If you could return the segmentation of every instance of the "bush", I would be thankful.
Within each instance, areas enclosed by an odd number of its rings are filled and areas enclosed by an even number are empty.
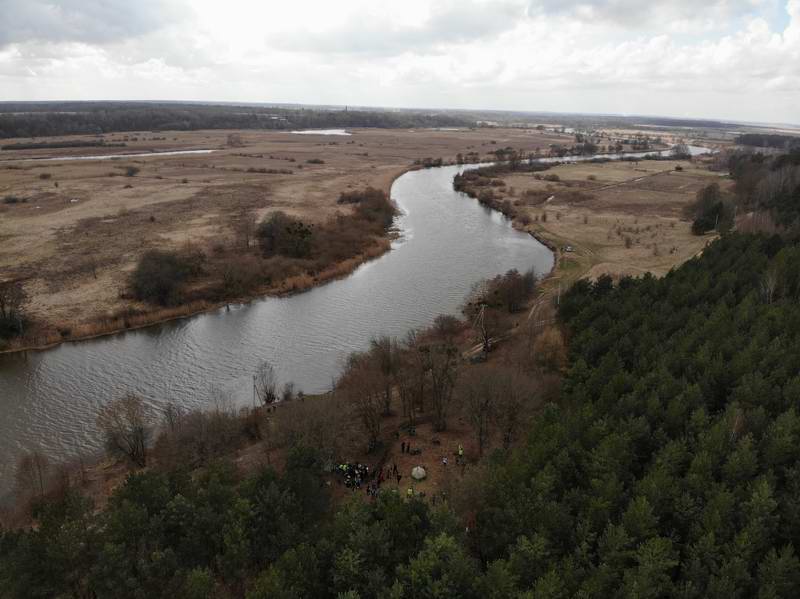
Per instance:
[[[136,175],[140,172],[140,168],[133,166],[129,166],[125,168],[125,176],[128,177],[132,177]]]
[[[264,255],[281,255],[294,258],[303,258],[309,255],[313,240],[313,231],[310,225],[307,225],[298,219],[290,216],[281,211],[277,211],[267,216],[258,227],[257,234]]]
[[[324,164],[325,162],[324,160],[316,158],[312,159],[308,159],[306,162],[306,163],[311,164]]]
[[[259,260],[252,256],[238,256],[224,264],[222,276],[222,292],[223,296],[239,296],[247,294],[256,288],[262,280],[261,266]]]
[[[42,180],[48,180],[52,178],[52,175],[49,173],[41,173],[38,177]]]
[[[12,195],[8,195],[3,198],[3,204],[9,204],[26,203],[28,199]]]
[[[201,270],[202,256],[191,256],[174,252],[151,250],[143,255],[131,276],[131,286],[133,294],[137,299],[162,305],[171,305],[181,302],[181,286],[191,277],[198,274]]]

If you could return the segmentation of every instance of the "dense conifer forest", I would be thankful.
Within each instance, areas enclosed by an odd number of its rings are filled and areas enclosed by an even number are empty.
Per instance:
[[[800,212],[800,185],[767,197],[763,183],[785,168],[798,168],[792,158],[762,158],[737,156],[732,170],[741,207],[774,213],[780,222],[768,232],[731,232],[710,244],[702,254],[662,278],[580,281],[562,297],[558,318],[568,338],[569,360],[559,399],[543,409],[519,447],[492,452],[468,480],[459,498],[435,504],[386,492],[370,503],[356,497],[333,508],[318,455],[312,447],[294,447],[281,473],[268,469],[242,481],[224,460],[198,472],[154,469],[131,475],[99,513],[76,491],[67,489],[34,505],[38,526],[0,534],[0,597],[464,597],[606,597],[763,598],[796,597],[800,588],[800,256],[796,226]]]

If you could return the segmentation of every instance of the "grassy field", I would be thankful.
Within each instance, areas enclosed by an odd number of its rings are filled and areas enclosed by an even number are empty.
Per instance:
[[[541,174],[539,179],[528,173],[503,177],[506,184],[504,195],[515,204],[517,225],[550,242],[560,250],[559,268],[556,275],[567,281],[583,276],[596,277],[605,273],[615,276],[638,275],[649,272],[659,276],[701,251],[711,236],[692,236],[690,222],[682,218],[682,209],[694,199],[697,190],[714,181],[726,184],[719,174],[709,171],[703,163],[684,161],[642,161],[636,162],[583,163],[557,166]],[[545,181],[542,175],[557,175],[559,181]],[[570,245],[573,251],[564,251]]]
[[[449,131],[360,129],[351,136],[296,135],[286,132],[222,131],[110,134],[103,137],[108,143],[125,143],[125,147],[18,150],[0,152],[0,269],[3,278],[22,278],[31,300],[28,310],[33,318],[47,328],[86,326],[132,305],[124,298],[128,274],[147,249],[178,249],[190,245],[210,252],[214,246],[235,244],[235,224],[245,215],[253,215],[259,220],[272,210],[281,210],[312,222],[321,222],[338,213],[348,213],[350,208],[336,203],[341,192],[372,186],[388,191],[394,179],[416,161],[427,157],[454,160],[458,153],[477,152],[483,159],[495,148],[509,146],[527,151],[546,150],[549,144],[569,142],[572,137],[537,131],[513,129],[485,129]],[[200,149],[213,149],[214,153],[166,156],[148,156],[100,160],[35,160],[43,158]],[[239,136],[235,147],[228,144],[231,132]],[[24,200],[8,204],[1,199],[12,196]],[[95,139],[92,135],[69,139]],[[358,262],[341,266],[344,271]],[[31,140],[13,139],[8,144]]]

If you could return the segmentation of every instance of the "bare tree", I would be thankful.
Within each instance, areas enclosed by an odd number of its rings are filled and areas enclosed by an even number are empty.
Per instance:
[[[16,469],[15,476],[17,487],[20,491],[36,493],[41,497],[45,494],[45,484],[50,467],[48,460],[38,449],[24,454],[19,458]]]
[[[179,426],[182,414],[182,411],[174,401],[170,400],[163,406],[163,419],[164,425],[169,432],[174,432]]]
[[[538,391],[536,383],[526,375],[507,369],[496,370],[496,377],[498,392],[494,415],[496,424],[501,434],[504,449],[509,449],[517,439],[519,432],[523,430],[535,404]]]
[[[399,348],[396,340],[388,336],[381,336],[370,341],[370,357],[375,361],[377,369],[383,379],[384,394],[383,395],[383,415],[391,415],[391,409],[392,387],[396,379],[395,377],[399,364]]]
[[[778,284],[778,278],[776,270],[774,268],[770,268],[762,275],[760,282],[760,287],[764,301],[768,304],[772,304]]]
[[[129,394],[122,398],[112,401],[101,408],[97,417],[97,425],[103,433],[107,450],[114,455],[126,458],[140,467],[145,467],[147,460],[147,448],[152,430],[152,423],[146,407],[142,399],[135,395]]]
[[[254,240],[257,227],[257,220],[254,212],[242,204],[236,212],[233,218],[233,228],[238,238],[245,250],[249,249],[253,240]]]
[[[347,403],[351,408],[358,419],[367,437],[368,450],[374,449],[380,436],[385,390],[383,376],[366,354],[352,354],[349,358],[345,372],[336,385],[336,394],[341,393]]]
[[[496,411],[501,380],[491,368],[476,368],[470,370],[466,378],[461,381],[459,392],[467,419],[473,427],[478,445],[479,456],[482,458]]]
[[[277,401],[278,397],[277,386],[277,379],[273,366],[267,361],[262,361],[259,365],[253,377],[253,387],[255,396],[266,406],[270,405]]]
[[[427,359],[431,383],[431,402],[434,412],[434,428],[439,432],[447,429],[447,419],[453,399],[457,373],[458,351],[455,346],[448,344],[437,344],[428,347],[424,352]]]

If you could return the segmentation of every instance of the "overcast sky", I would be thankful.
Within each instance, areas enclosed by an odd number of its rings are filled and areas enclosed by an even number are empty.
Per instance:
[[[143,99],[282,102],[420,107],[482,108],[712,117],[751,121],[800,123],[800,0],[278,0],[0,0],[0,100],[95,99]]]

